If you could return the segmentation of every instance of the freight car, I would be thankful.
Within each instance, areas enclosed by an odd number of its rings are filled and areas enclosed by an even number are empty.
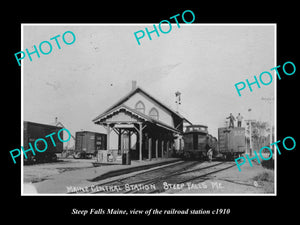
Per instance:
[[[87,131],[78,131],[80,132],[76,132],[75,143],[75,151],[73,156],[75,159],[84,158],[91,158],[96,155],[98,150],[105,150],[106,148],[106,143],[107,139],[106,134],[99,133]]]
[[[222,128],[218,128],[219,149],[220,153],[223,154],[224,158],[229,160],[233,160],[234,158],[238,157],[246,151],[246,143],[245,132],[245,128],[241,127],[232,128],[224,127]]]
[[[26,121],[24,121],[24,136],[23,142],[24,140],[23,146],[25,150],[29,149],[30,148],[29,143],[33,144],[37,139],[42,138],[54,132],[57,133],[63,127],[59,127],[51,125],[37,123]],[[63,150],[63,144],[60,140],[59,142],[57,135],[53,135],[52,137],[53,139],[56,144],[54,147],[50,138],[44,139],[47,141],[48,147],[46,151],[45,152],[41,152],[35,151],[35,155],[34,156],[31,150],[26,153],[27,157],[26,159],[24,155],[24,163],[37,162],[49,162],[57,160],[57,156],[56,153],[61,153]],[[42,142],[37,142],[37,145],[38,149],[44,149],[46,145]],[[63,140],[63,132],[61,132],[60,136]]]
[[[212,148],[212,149],[214,153],[217,149],[217,139],[208,133],[208,127],[203,125],[189,125],[191,126],[187,126],[185,131],[183,135],[184,144],[183,151],[183,157],[187,159],[204,159],[206,158],[208,149]]]

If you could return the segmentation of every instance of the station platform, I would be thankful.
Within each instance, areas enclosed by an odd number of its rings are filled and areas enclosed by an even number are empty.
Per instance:
[[[135,160],[131,161],[131,165],[125,165],[114,163],[102,163],[95,166],[93,165],[95,161],[90,160],[88,161],[83,161],[84,166],[80,166],[76,167],[74,165],[69,167],[70,169],[67,168],[68,164],[64,165],[65,171],[57,174],[55,174],[45,177],[45,179],[39,182],[33,183],[28,183],[24,184],[24,195],[40,195],[49,195],[53,194],[58,195],[66,195],[71,188],[77,188],[79,189],[98,184],[126,176],[128,176],[128,174],[146,170],[174,163],[178,163],[183,160],[179,158],[158,158],[160,159],[144,160],[143,161]],[[31,191],[27,192],[28,188],[26,187],[30,186],[30,190]],[[79,165],[80,162],[75,162]],[[31,190],[36,190],[36,192]]]

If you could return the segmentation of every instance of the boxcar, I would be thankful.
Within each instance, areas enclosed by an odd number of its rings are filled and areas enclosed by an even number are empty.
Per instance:
[[[27,157],[26,159],[24,154],[24,162],[46,162],[55,161],[57,158],[56,153],[61,153],[63,150],[63,144],[60,140],[59,142],[57,135],[53,135],[52,138],[53,138],[55,143],[56,143],[56,147],[54,147],[52,142],[50,138],[46,138],[44,137],[54,132],[57,134],[60,129],[63,127],[59,127],[51,125],[37,123],[26,121],[24,121],[24,136],[23,142],[24,140],[23,146],[25,150],[29,149],[29,144],[30,142],[34,149],[34,143],[36,139],[42,138],[47,141],[48,146],[46,151],[45,152],[41,152],[35,151],[35,155],[33,155],[32,151],[30,151],[26,152]],[[45,148],[44,143],[40,141],[41,142],[37,142],[37,146],[40,150]],[[60,136],[63,140],[63,132],[61,132]],[[43,146],[38,147],[40,146],[38,145],[43,145]]]
[[[92,156],[96,156],[98,150],[102,150],[106,149],[106,134],[99,133],[87,131],[79,131],[81,132],[76,132],[76,136],[74,158],[92,158]]]
[[[191,158],[202,159],[207,156],[206,155],[208,143],[208,138],[209,140],[207,126],[201,125],[189,125],[191,126],[187,126],[185,131],[183,135],[184,144],[183,153],[184,158]]]
[[[232,159],[244,153],[245,153],[246,147],[245,128],[241,127],[232,128],[224,127],[218,129],[219,149],[220,153],[222,153],[226,159]]]

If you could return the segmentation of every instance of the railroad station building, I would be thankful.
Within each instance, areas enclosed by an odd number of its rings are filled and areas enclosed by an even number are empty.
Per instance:
[[[92,120],[95,124],[105,126],[107,133],[107,146],[106,153],[114,156],[115,157],[122,155],[125,153],[133,160],[141,160],[157,158],[166,158],[170,156],[173,144],[183,132],[184,123],[188,123],[191,124],[187,119],[158,100],[141,88],[136,86],[136,82],[132,81],[132,90],[109,108]],[[112,132],[116,132],[118,139],[118,149],[111,149],[110,141]]]

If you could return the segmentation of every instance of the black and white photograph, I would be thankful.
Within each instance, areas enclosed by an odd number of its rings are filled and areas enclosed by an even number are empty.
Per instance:
[[[276,81],[276,24],[200,24],[186,23],[180,19],[178,25],[174,21],[155,24],[22,24],[22,50],[17,63],[22,63],[22,145],[25,151],[21,152],[21,183],[22,195],[67,195],[183,195],[245,195],[276,196],[276,145],[270,145],[276,141]],[[286,73],[293,73],[293,63],[285,63]],[[292,141],[286,139],[286,144],[290,149]]]
[[[113,6],[103,2],[18,3],[13,6],[7,5],[3,14],[3,63],[5,71],[2,81],[2,140],[4,157],[1,182],[3,190],[4,221],[14,222],[18,218],[23,223],[71,223],[145,223],[200,223],[219,224],[251,222],[261,224],[270,224],[282,218],[296,219],[298,207],[293,202],[297,197],[298,154],[296,141],[298,132],[297,95],[297,6],[289,2],[272,3],[242,2],[238,4],[231,2],[199,2],[194,6],[173,2],[165,5],[152,2],[125,3],[113,2]]]

